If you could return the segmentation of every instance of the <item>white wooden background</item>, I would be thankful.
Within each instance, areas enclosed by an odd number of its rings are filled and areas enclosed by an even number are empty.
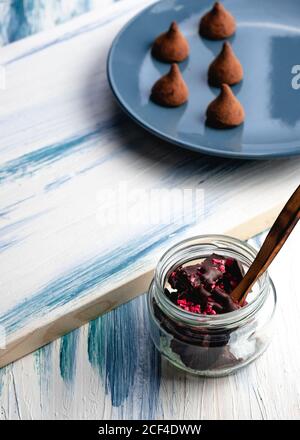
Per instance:
[[[88,321],[146,289],[145,274],[150,273],[159,254],[172,243],[187,236],[206,233],[226,233],[260,216],[259,231],[270,222],[270,214],[283,203],[299,183],[300,158],[292,158],[273,161],[243,161],[209,157],[183,150],[154,138],[129,120],[115,103],[106,78],[106,59],[112,40],[121,27],[144,6],[153,1],[125,0],[104,10],[89,13],[54,29],[24,39],[1,48],[0,59],[6,78],[5,88],[1,90],[0,111],[1,130],[0,147],[0,236],[1,298],[0,325],[5,328],[7,339],[6,349],[0,352],[0,367],[11,362]],[[180,221],[129,224],[121,221],[122,215],[113,224],[101,222],[105,204],[101,198],[101,189],[117,189],[125,182],[130,192],[137,187],[149,194],[153,188],[204,190],[204,210],[199,199],[196,206],[203,215],[196,217],[194,222],[180,222],[182,215],[181,205],[177,203],[174,218]],[[109,199],[109,209],[119,208],[119,197]],[[194,204],[189,206],[190,212],[195,208]],[[136,201],[131,200],[131,209]]]
[[[107,289],[151,268],[161,250],[159,246],[136,260],[139,251],[174,235],[174,228],[131,232],[131,239],[118,248],[124,230],[115,230],[106,236],[97,223],[96,189],[106,181],[115,179],[116,171],[123,170],[122,178],[151,187],[158,182],[181,187],[199,187],[205,190],[207,216],[201,224],[189,229],[188,233],[220,232],[234,228],[273,209],[287,197],[299,182],[299,159],[256,162],[231,161],[206,157],[178,150],[147,135],[122,116],[109,93],[105,76],[105,58],[113,37],[120,28],[146,1],[125,0],[106,10],[88,14],[65,25],[8,46],[0,51],[0,62],[7,67],[7,89],[1,90],[0,111],[2,131],[0,144],[1,210],[0,224],[1,318],[13,328],[21,327],[25,333],[47,321],[52,312],[59,317],[74,307],[73,296],[84,279],[88,285],[82,291],[87,298],[98,297]],[[299,361],[297,351],[297,341],[299,305],[297,294],[297,257],[299,231],[271,270],[282,299],[279,307],[277,332],[272,346],[263,358],[247,369],[232,377],[216,380],[203,380],[180,374],[161,360],[151,345],[145,323],[144,299],[139,298],[125,305],[2,370],[0,374],[1,418],[177,418],[201,417],[206,418],[299,418]],[[111,257],[119,269],[129,253],[133,258],[133,263],[114,273],[107,279],[97,271],[103,267],[107,251],[114,243],[116,248]],[[91,290],[89,274],[84,271],[91,263],[94,283]],[[36,295],[41,293],[42,302],[35,301]],[[32,309],[27,308],[26,301],[31,299]],[[67,289],[60,289],[62,279]]]

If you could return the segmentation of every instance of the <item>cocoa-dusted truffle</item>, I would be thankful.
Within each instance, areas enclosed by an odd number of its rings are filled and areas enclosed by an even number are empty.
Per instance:
[[[220,93],[218,97],[210,103],[207,109],[206,116],[207,117],[206,122],[209,126],[216,128],[228,128],[237,126],[243,123],[245,117],[245,113],[243,108],[241,104],[235,96],[232,91],[230,87],[226,84],[222,84]]]
[[[177,62],[181,62],[187,58],[189,54],[189,45],[183,34],[181,32],[176,22],[172,22],[172,23],[168,31],[158,36],[154,42],[152,49],[152,53],[154,57],[161,61],[172,63]]]
[[[236,25],[234,17],[229,13],[221,3],[216,2],[211,10],[203,16],[200,22],[199,32],[201,36],[208,39],[217,40],[227,38],[234,34],[236,29]]]
[[[224,84],[233,85],[239,83],[243,78],[243,69],[241,64],[238,59],[234,53],[230,43],[225,42],[221,52],[211,64],[208,71],[208,78],[209,84],[216,87],[220,87],[224,82]]]
[[[168,107],[176,107],[181,105],[185,103],[188,99],[189,91],[188,93],[188,88],[182,76],[179,68],[177,64],[172,64],[171,68],[169,73],[160,78],[154,85],[152,89],[151,95],[151,99],[160,105]]]

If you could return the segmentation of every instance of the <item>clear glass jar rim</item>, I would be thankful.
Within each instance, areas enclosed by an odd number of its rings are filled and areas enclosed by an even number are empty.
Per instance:
[[[157,302],[163,309],[166,314],[176,319],[181,320],[190,325],[199,326],[220,326],[234,324],[242,320],[247,319],[256,313],[263,305],[271,289],[276,294],[274,285],[267,272],[262,275],[259,280],[261,286],[255,299],[240,309],[225,314],[213,315],[203,315],[183,310],[176,305],[166,296],[160,279],[162,266],[167,258],[176,255],[176,251],[187,248],[189,243],[191,245],[198,241],[207,240],[207,244],[213,244],[213,242],[225,242],[229,245],[232,244],[251,252],[254,259],[258,251],[248,243],[230,236],[213,234],[207,234],[190,237],[177,243],[166,251],[160,259],[157,265],[154,276],[155,292],[154,294]]]

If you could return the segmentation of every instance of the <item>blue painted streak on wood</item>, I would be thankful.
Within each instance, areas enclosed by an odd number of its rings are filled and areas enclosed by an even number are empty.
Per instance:
[[[79,331],[78,329],[62,337],[60,343],[60,372],[61,376],[66,383],[71,384],[74,379],[76,371],[76,354],[78,343],[79,335]]]
[[[45,190],[46,192],[51,191],[56,189],[71,179],[71,176],[62,176],[62,177],[55,180],[46,185],[45,186]]]
[[[116,309],[112,312],[91,323],[89,328],[88,351],[89,359],[92,365],[98,368],[101,375],[104,379],[106,393],[111,392],[112,406],[120,406],[127,398],[134,383],[134,379],[137,365],[138,347],[136,339],[137,314],[131,302],[122,307]]]
[[[71,39],[79,36],[82,34],[93,31],[100,27],[103,27],[108,24],[120,18],[125,15],[130,11],[137,8],[132,6],[122,11],[116,11],[113,15],[106,18],[101,17],[98,21],[80,27],[73,31],[70,31],[60,37],[55,38],[51,40],[45,44],[35,46],[27,51],[25,51],[20,55],[8,61],[3,63],[4,66],[7,66],[16,62],[35,53],[46,49],[54,45],[62,43]]]
[[[140,348],[139,367],[142,373],[141,381],[142,387],[141,398],[141,406],[139,416],[140,419],[154,419],[157,413],[161,413],[159,406],[159,396],[161,376],[161,358],[160,354],[154,345],[151,339],[149,329],[149,324],[147,304],[147,295],[144,295],[134,300],[135,307],[139,307],[142,311],[143,320],[140,320],[138,339]]]
[[[141,400],[140,413],[140,418],[154,418],[157,409],[160,383],[160,356],[153,346],[148,333],[145,296],[134,300],[91,322],[89,326],[88,347],[88,354],[91,365],[98,370],[104,382],[106,393],[111,394],[112,405],[117,407],[123,405],[126,400],[126,406],[133,406],[139,395]]]
[[[7,372],[10,367],[11,366],[6,366],[8,367],[4,367],[0,369],[0,396],[1,396],[3,388],[4,382],[4,381],[6,377]]]
[[[23,203],[33,198],[34,196],[35,195],[31,195],[8,205],[0,209],[0,217],[6,218],[9,214],[10,214],[18,207]]]
[[[2,240],[0,240],[0,253],[4,252],[15,245],[20,243],[23,240],[21,239],[13,238],[8,241]]]
[[[39,382],[40,391],[40,395],[47,401],[50,390],[50,384],[53,372],[53,358],[54,344],[49,344],[42,347],[35,352],[34,353],[35,361],[34,365],[36,370]]]
[[[38,0],[40,1],[11,0],[9,11],[3,18],[2,27],[2,33],[4,33],[4,29],[6,29],[5,37],[6,43],[14,42],[33,34],[41,29],[45,20],[44,16],[47,16],[48,27],[51,21],[53,25],[64,22],[75,16],[79,15],[90,10],[92,5],[90,0],[72,0],[72,9],[67,8],[64,16],[64,6],[61,4],[67,1],[63,0]]]
[[[33,313],[36,317],[40,315],[44,316],[52,310],[62,306],[68,303],[73,299],[83,297],[91,290],[105,281],[115,278],[116,274],[120,274],[128,270],[128,268],[153,251],[169,239],[169,233],[178,234],[184,231],[189,225],[180,226],[166,225],[157,230],[154,230],[118,248],[116,248],[99,258],[95,258],[92,262],[87,261],[67,272],[51,282],[39,291],[10,309],[5,314],[0,316],[0,324],[5,327],[7,334],[10,334],[23,326],[29,321]]]
[[[23,177],[30,173],[30,176],[44,166],[49,165],[59,160],[68,156],[81,148],[83,144],[95,138],[100,134],[103,134],[110,129],[119,126],[123,119],[123,116],[117,116],[107,120],[100,124],[93,131],[77,135],[57,143],[45,146],[35,151],[27,153],[22,156],[7,162],[0,166],[0,183],[3,183],[5,180],[12,179],[16,180],[18,178]]]
[[[0,228],[0,237],[4,237],[8,234],[12,232],[14,232],[22,226],[23,226],[38,218],[47,213],[51,210],[44,210],[37,214],[32,215],[28,216],[23,219],[7,225]]]
[[[27,19],[26,12],[27,12],[23,1],[19,0],[12,0],[10,7],[10,11],[8,24],[7,29],[7,37],[9,42],[17,41],[17,40],[21,39],[30,34],[30,26]]]
[[[23,236],[11,235],[16,234],[17,230],[32,221],[37,219],[50,212],[50,210],[44,210],[37,214],[30,216],[18,221],[0,228],[0,252],[3,252],[13,246],[20,243],[28,237]],[[8,236],[8,238],[4,237]]]

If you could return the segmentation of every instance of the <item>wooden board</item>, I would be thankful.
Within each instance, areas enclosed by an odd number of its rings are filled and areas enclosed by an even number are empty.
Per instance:
[[[269,226],[279,208],[299,183],[300,160],[295,158],[275,161],[237,161],[206,157],[182,150],[158,140],[144,132],[125,117],[115,103],[107,83],[105,64],[108,51],[113,38],[124,23],[150,1],[130,0],[115,5],[105,11],[87,14],[67,24],[7,46],[1,50],[0,61],[5,70],[6,88],[0,91],[0,113],[1,129],[0,152],[0,282],[1,300],[0,323],[6,334],[6,348],[0,351],[0,366],[5,365],[138,294],[145,290],[158,257],[166,247],[187,236],[206,233],[222,233],[230,231],[244,238]],[[175,220],[167,224],[128,224],[119,220],[112,224],[103,224],[102,189],[118,189],[125,183],[131,191],[137,187],[147,192],[158,188],[203,190],[204,207],[196,221],[189,224],[180,223],[180,210],[175,211]],[[121,200],[117,197],[111,200],[110,208],[118,210]]]

